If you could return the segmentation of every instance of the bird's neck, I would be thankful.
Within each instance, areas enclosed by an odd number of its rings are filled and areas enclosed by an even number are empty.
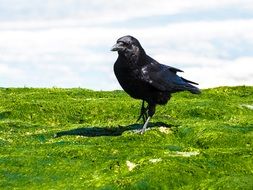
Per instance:
[[[133,68],[135,67],[139,67],[145,65],[146,63],[146,56],[147,58],[145,51],[143,51],[145,50],[141,51],[137,54],[119,54],[119,59],[121,59],[123,63],[125,63],[128,68],[129,66]]]

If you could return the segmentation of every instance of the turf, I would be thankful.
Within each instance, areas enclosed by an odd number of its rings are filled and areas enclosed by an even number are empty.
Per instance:
[[[148,131],[143,135],[134,132],[142,127],[141,123],[136,123],[141,102],[128,97],[124,92],[120,91],[107,92],[82,89],[65,89],[53,88],[47,89],[25,88],[0,88],[0,189],[249,189],[253,189],[253,87],[237,86],[239,87],[222,87],[203,90],[201,95],[193,95],[186,92],[174,94],[170,102],[165,106],[159,106],[155,115],[152,119]]]

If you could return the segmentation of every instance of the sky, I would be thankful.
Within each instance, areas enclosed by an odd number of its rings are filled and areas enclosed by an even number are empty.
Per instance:
[[[208,88],[220,86],[253,85],[253,5],[252,0],[158,0],[109,0],[0,0],[0,87],[54,87],[71,88],[78,87],[96,90],[110,90],[121,89],[113,72],[113,65],[117,58],[117,53],[109,51],[117,39],[125,35],[132,35],[138,39],[147,53],[160,63],[179,68],[185,72],[179,74],[187,79],[200,83],[199,88]]]

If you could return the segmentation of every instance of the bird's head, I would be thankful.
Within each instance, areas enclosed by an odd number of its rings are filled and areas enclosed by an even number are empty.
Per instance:
[[[112,47],[111,51],[118,51],[119,55],[122,55],[126,57],[127,58],[132,58],[133,56],[136,57],[136,56],[139,57],[140,53],[144,52],[143,47],[142,49],[141,45],[137,39],[131,36],[127,35],[128,36],[124,36],[118,39],[116,44]]]

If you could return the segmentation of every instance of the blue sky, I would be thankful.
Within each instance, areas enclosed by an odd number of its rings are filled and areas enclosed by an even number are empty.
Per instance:
[[[91,1],[83,0],[0,0],[0,86],[5,87],[79,87],[97,90],[106,90],[121,89],[113,73],[113,65],[118,55],[114,52],[109,51],[119,37],[130,34],[138,38],[147,53],[161,63],[177,67],[185,71],[182,76],[200,83],[201,88],[229,85],[253,85],[253,5],[252,0],[209,0],[205,1],[197,0],[159,0],[153,1],[115,0],[111,1],[105,0],[95,0]]]

